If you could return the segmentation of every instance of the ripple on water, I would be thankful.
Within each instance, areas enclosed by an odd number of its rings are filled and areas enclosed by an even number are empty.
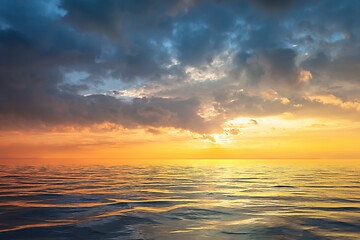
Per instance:
[[[1,166],[0,181],[0,239],[7,239],[360,239],[360,197],[359,172],[357,166],[349,168],[332,166],[308,166],[300,168],[292,166],[244,166],[240,165],[208,166],[204,165],[114,166],[91,165],[93,166],[52,166],[42,167],[28,166],[19,167]]]

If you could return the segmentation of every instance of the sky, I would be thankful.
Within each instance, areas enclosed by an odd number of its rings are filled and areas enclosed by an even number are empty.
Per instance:
[[[26,1],[0,0],[0,158],[109,158],[124,159],[149,158],[360,158],[360,4],[359,0],[275,0],[271,1],[261,0],[152,0],[42,0]]]

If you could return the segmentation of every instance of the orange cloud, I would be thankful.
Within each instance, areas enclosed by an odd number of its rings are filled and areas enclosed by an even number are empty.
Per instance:
[[[263,91],[260,93],[264,98],[272,101],[279,100],[280,100],[282,104],[286,104],[290,103],[290,100],[288,98],[284,97],[279,97],[278,91],[277,93],[276,91],[272,89],[267,89],[269,90]]]
[[[311,96],[307,96],[306,99],[317,102],[325,104],[329,104],[331,105],[338,106],[344,109],[353,109],[359,111],[360,111],[360,102],[354,101],[343,101],[342,99],[331,94],[327,94],[325,95],[319,95]]]
[[[302,70],[301,70],[299,74],[298,81],[301,83],[306,83],[310,81],[312,79],[312,75],[310,71]]]

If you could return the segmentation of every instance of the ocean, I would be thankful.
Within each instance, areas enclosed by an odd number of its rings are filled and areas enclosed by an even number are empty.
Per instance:
[[[335,239],[360,239],[360,161],[328,160],[183,160],[177,159],[159,162],[147,160],[140,162],[122,161],[107,163],[103,161],[77,164],[65,162],[32,164],[33,162],[4,164],[0,165],[0,239],[159,239],[163,240],[174,239],[184,240],[201,239]]]

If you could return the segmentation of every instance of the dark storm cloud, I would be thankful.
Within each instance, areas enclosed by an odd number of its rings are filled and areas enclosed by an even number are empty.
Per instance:
[[[40,14],[32,12],[30,6],[19,6],[12,2],[2,2],[2,6],[9,8],[2,13],[10,19],[14,19],[13,23],[9,21],[10,27],[0,31],[0,79],[0,107],[1,121],[9,124],[15,120],[22,124],[47,124],[51,125],[62,124],[84,124],[99,123],[107,121],[121,124],[125,126],[134,127],[139,125],[170,126],[189,129],[195,131],[204,131],[202,120],[196,113],[196,107],[200,104],[194,99],[185,100],[169,99],[134,99],[130,104],[108,96],[95,95],[87,97],[75,94],[80,90],[89,89],[87,85],[74,85],[64,84],[64,78],[63,73],[64,69],[79,70],[87,70],[95,74],[101,74],[107,70],[116,69],[110,73],[113,76],[124,67],[125,74],[130,75],[136,71],[136,67],[142,66],[132,55],[122,56],[123,60],[119,62],[111,59],[104,62],[96,63],[96,59],[101,52],[101,43],[98,38],[90,35],[77,34],[74,30]],[[143,55],[141,49],[137,55],[144,65],[149,72],[155,70],[151,63],[154,57],[148,60]],[[15,21],[16,10],[20,11],[27,22]],[[36,29],[40,25],[44,28],[39,33],[40,29]],[[16,127],[16,123],[12,124]]]
[[[129,127],[175,127],[203,133],[217,129],[222,122],[241,115],[258,116],[282,113],[286,111],[295,111],[292,104],[284,104],[279,100],[281,96],[301,102],[305,109],[315,103],[300,100],[305,91],[330,93],[344,98],[346,94],[359,88],[360,39],[359,1],[266,1],[260,0],[238,1],[193,1],[189,0],[167,1],[64,0],[12,1],[0,0],[0,121],[4,129],[10,125],[15,128],[19,126],[90,125],[94,123],[110,122]],[[95,93],[109,79],[112,86],[137,88],[153,84],[161,86],[158,95],[124,100]],[[198,83],[189,69],[196,69],[208,80],[207,71],[224,72],[215,82],[207,81]],[[217,115],[213,118],[205,119],[198,114],[204,105],[210,105],[215,108]],[[309,70],[313,77],[306,90],[299,82],[299,75],[302,70]],[[85,72],[88,76],[77,82],[71,82],[65,75],[72,72]],[[263,98],[260,92],[270,88],[279,93],[277,100]],[[253,94],[247,94],[236,91],[243,88],[249,88]]]
[[[333,60],[330,56],[323,52],[319,52],[318,54],[304,62],[303,61],[303,66],[310,70],[326,81],[329,83],[336,83],[340,80],[347,82],[360,83],[360,56],[357,56],[357,54],[353,54],[346,56],[338,57]]]
[[[284,84],[296,85],[298,81],[298,75],[299,71],[295,64],[296,52],[291,49],[262,49],[255,52],[255,54],[251,56],[246,59],[245,68],[248,80],[252,83],[258,83],[262,81],[266,81],[275,84],[283,85]]]
[[[250,0],[250,2],[254,3],[258,8],[266,12],[276,12],[288,10],[291,6],[293,6],[295,2],[298,2],[295,0],[274,0],[270,1],[266,0]]]
[[[148,98],[135,98],[130,102],[126,101],[122,101],[113,97],[102,95],[80,96],[61,94],[57,95],[53,94],[32,94],[23,93],[24,95],[19,97],[20,101],[26,101],[26,104],[6,103],[0,105],[1,114],[0,119],[2,126],[14,128],[31,128],[39,126],[44,126],[53,127],[58,125],[63,126],[88,126],[95,123],[101,124],[107,122],[119,124],[127,128],[135,128],[141,126],[164,127],[172,127],[189,130],[195,132],[204,133],[209,131],[206,121],[197,114],[197,110],[199,106],[199,102],[196,98],[186,100],[178,99]]]

